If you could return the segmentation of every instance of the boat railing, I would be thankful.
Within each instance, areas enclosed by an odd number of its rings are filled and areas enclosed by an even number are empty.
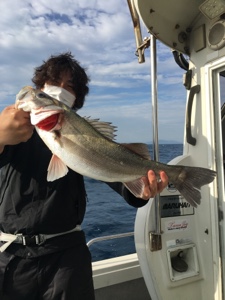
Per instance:
[[[128,233],[124,233],[118,234],[110,235],[99,237],[94,238],[89,241],[88,240],[87,246],[89,247],[93,244],[97,242],[105,241],[115,239],[127,237],[132,236],[134,236],[134,232],[126,232]]]

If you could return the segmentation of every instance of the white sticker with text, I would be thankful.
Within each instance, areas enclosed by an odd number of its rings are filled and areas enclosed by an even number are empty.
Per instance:
[[[174,220],[166,222],[165,223],[165,232],[176,232],[185,231],[189,229],[189,224],[187,220],[181,220],[177,219],[179,220]]]

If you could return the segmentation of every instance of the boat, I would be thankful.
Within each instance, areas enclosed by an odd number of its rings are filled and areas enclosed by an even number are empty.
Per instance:
[[[136,253],[105,260],[93,262],[93,275],[96,300],[148,300],[183,300],[187,299],[198,300],[220,300],[225,299],[225,230],[224,215],[225,209],[224,184],[225,122],[224,90],[225,70],[225,0],[128,0],[128,5],[130,10],[135,32],[137,53],[139,63],[145,62],[144,52],[150,45],[151,53],[151,84],[154,115],[154,152],[156,161],[158,148],[157,115],[157,42],[161,42],[169,48],[179,66],[183,69],[183,83],[187,91],[186,110],[184,125],[183,154],[173,159],[169,164],[178,164],[204,167],[217,171],[217,176],[215,180],[201,189],[202,202],[197,208],[192,207],[171,184],[159,195],[149,200],[148,204],[137,211],[134,234],[135,238]],[[149,38],[142,39],[140,22],[145,25],[150,34]]]

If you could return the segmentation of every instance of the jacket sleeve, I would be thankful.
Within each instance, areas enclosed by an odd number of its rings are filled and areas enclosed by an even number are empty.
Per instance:
[[[11,159],[13,150],[13,146],[5,146],[3,151],[0,155],[0,168],[1,168],[8,163],[9,163],[9,162]]]
[[[148,201],[138,198],[135,197],[122,183],[118,182],[114,182],[112,183],[106,182],[110,187],[124,198],[128,204],[134,207],[138,208],[143,206],[147,204],[148,202]]]

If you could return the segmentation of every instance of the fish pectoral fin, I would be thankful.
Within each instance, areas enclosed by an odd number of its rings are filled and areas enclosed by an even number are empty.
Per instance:
[[[68,168],[63,162],[60,158],[53,154],[48,167],[47,181],[53,181],[60,178],[64,176],[68,173]]]
[[[123,183],[125,186],[135,197],[140,198],[144,195],[143,194],[145,186],[144,182],[140,177],[139,179],[129,182]]]

